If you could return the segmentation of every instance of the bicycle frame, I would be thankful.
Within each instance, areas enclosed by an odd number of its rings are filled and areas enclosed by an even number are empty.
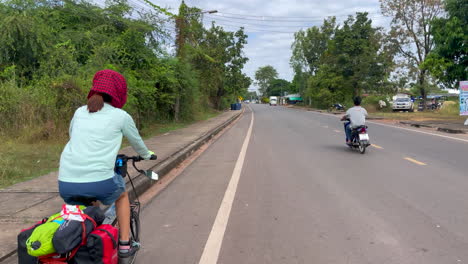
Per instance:
[[[141,205],[139,198],[138,193],[137,193],[132,179],[129,174],[127,170],[127,164],[130,159],[132,161],[132,165],[139,173],[144,175],[154,180],[158,178],[156,174],[152,171],[145,171],[140,169],[136,166],[136,162],[139,162],[145,159],[139,156],[127,156],[122,154],[118,154],[116,161],[115,172],[123,177],[128,176],[129,181],[132,187],[132,191],[135,197],[131,202],[130,200],[130,206],[131,212],[135,212],[139,216]],[[112,218],[114,219],[109,219],[112,224],[115,225],[117,221],[115,215],[115,205],[113,203],[106,213],[106,218]],[[156,160],[157,156],[152,154],[151,160]],[[156,175],[156,177],[153,176]]]

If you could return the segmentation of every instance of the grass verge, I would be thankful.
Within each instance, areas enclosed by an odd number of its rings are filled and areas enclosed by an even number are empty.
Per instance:
[[[67,138],[43,141],[29,142],[22,137],[12,139],[5,139],[0,142],[0,177],[0,188],[4,188],[20,182],[32,179],[36,177],[44,175],[53,171],[57,170],[59,163],[59,158],[64,146],[67,142]],[[166,123],[155,123],[145,127],[141,132],[142,135],[145,139],[179,129],[186,127],[196,122],[209,119],[222,113],[214,110],[200,115],[195,121],[172,122]],[[123,147],[128,146],[128,143],[124,140]]]
[[[369,115],[372,117],[384,118],[390,120],[413,121],[444,121],[458,123],[462,123],[468,118],[465,116],[459,116],[457,107],[457,110],[449,109],[443,109],[435,111],[415,112],[397,112],[375,111],[369,111]],[[323,110],[311,108],[307,106],[294,105],[293,108],[297,108],[301,109],[322,111],[326,111],[328,110]]]
[[[430,121],[428,120],[436,121],[459,122],[463,122],[467,118],[462,116],[451,114],[443,113],[436,111],[427,111],[425,112],[412,112],[414,113],[406,112],[378,112],[370,113],[371,116],[380,117],[387,119],[397,120],[418,121]]]

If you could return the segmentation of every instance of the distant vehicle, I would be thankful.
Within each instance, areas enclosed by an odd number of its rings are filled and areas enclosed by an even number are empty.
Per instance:
[[[364,154],[367,147],[371,145],[369,142],[369,138],[368,131],[367,132],[368,127],[366,126],[359,126],[361,127],[353,128],[352,131],[352,136],[351,143],[347,145],[352,149],[359,150],[360,154]]]
[[[410,97],[401,97],[394,100],[393,104],[392,109],[394,112],[399,111],[406,111],[413,112],[414,110],[414,104]]]
[[[249,104],[250,102],[250,100],[245,100],[244,103]]]
[[[269,101],[270,106],[276,106],[278,102],[278,98],[275,96],[270,96]]]
[[[368,133],[368,127],[364,125],[358,127],[352,128],[351,133],[351,142],[346,144],[353,150],[357,150],[362,154],[366,153],[365,152],[367,147],[371,145]],[[342,119],[342,121],[345,121],[345,128],[346,130],[346,125],[349,121],[349,119]]]
[[[336,110],[342,111],[346,108],[341,104],[337,103],[333,105],[333,108]]]

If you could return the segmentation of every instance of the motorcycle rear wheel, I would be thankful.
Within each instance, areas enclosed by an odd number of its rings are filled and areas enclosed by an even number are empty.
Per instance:
[[[358,149],[359,147],[359,152],[362,154],[364,154],[366,150],[366,145],[362,142],[360,142],[359,145]]]

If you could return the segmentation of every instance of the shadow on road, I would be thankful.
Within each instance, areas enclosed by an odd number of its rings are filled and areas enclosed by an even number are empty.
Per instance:
[[[340,145],[341,144],[335,144],[333,145],[322,145],[321,147],[324,149],[333,150],[331,151],[340,152],[352,152],[352,151],[349,147],[344,144]]]

